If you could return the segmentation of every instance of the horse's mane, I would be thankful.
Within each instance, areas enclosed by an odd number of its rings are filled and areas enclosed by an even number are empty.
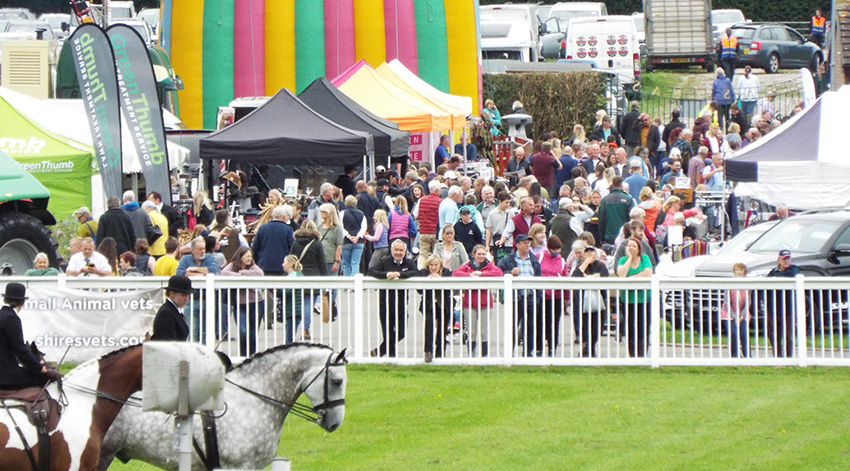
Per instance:
[[[313,343],[296,342],[288,344],[275,346],[251,356],[241,363],[235,366],[233,370],[239,369],[267,355],[283,350],[291,349],[299,347],[303,347],[325,349],[332,350],[332,348],[326,345]]]
[[[133,345],[129,346],[116,350],[107,353],[98,358],[98,362],[102,361],[111,357],[121,354],[130,349],[140,348],[143,344]]]

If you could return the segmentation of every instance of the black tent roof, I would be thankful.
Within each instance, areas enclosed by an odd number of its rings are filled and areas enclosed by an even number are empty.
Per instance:
[[[380,157],[391,156],[407,156],[409,149],[409,132],[399,130],[397,124],[374,115],[335,87],[324,76],[315,80],[299,94],[299,98],[314,110],[343,126],[372,134],[375,146],[375,155]]]
[[[288,90],[282,89],[266,103],[235,123],[200,140],[200,158],[205,159],[222,159],[253,164],[289,164],[338,165],[355,164],[361,161],[362,157],[373,153],[373,140],[371,134],[346,128],[328,119],[310,108]]]

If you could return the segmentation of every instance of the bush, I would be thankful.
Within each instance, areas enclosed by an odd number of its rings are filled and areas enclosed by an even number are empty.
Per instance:
[[[571,136],[573,124],[582,124],[587,129],[592,129],[596,111],[605,106],[604,83],[600,75],[593,72],[570,72],[568,73],[527,73],[505,74],[485,74],[483,78],[483,93],[485,99],[492,98],[503,115],[510,114],[513,101],[518,100],[522,102],[525,110],[534,118],[532,126],[534,136],[539,136],[548,131],[557,131],[562,138]]]

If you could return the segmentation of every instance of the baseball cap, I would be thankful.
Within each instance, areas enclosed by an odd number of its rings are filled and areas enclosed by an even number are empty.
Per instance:
[[[471,214],[471,212],[469,208],[467,207],[463,207],[459,210],[459,214]]]
[[[520,234],[514,237],[514,241],[515,243],[519,243],[525,241],[529,239],[529,236],[525,234]]]
[[[778,255],[778,258],[791,258],[792,254],[791,254],[790,250],[784,249],[782,251],[781,249]]]
[[[389,186],[389,181],[385,178],[381,178],[376,181],[378,187],[387,186]]]
[[[450,179],[457,180],[457,175],[454,171],[450,170],[449,170],[444,173],[444,178]]]

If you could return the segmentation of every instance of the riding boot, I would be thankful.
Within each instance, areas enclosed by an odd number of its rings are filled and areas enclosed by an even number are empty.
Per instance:
[[[488,343],[487,341],[482,341],[481,344],[481,356],[483,357],[487,357],[489,356],[489,352]]]

